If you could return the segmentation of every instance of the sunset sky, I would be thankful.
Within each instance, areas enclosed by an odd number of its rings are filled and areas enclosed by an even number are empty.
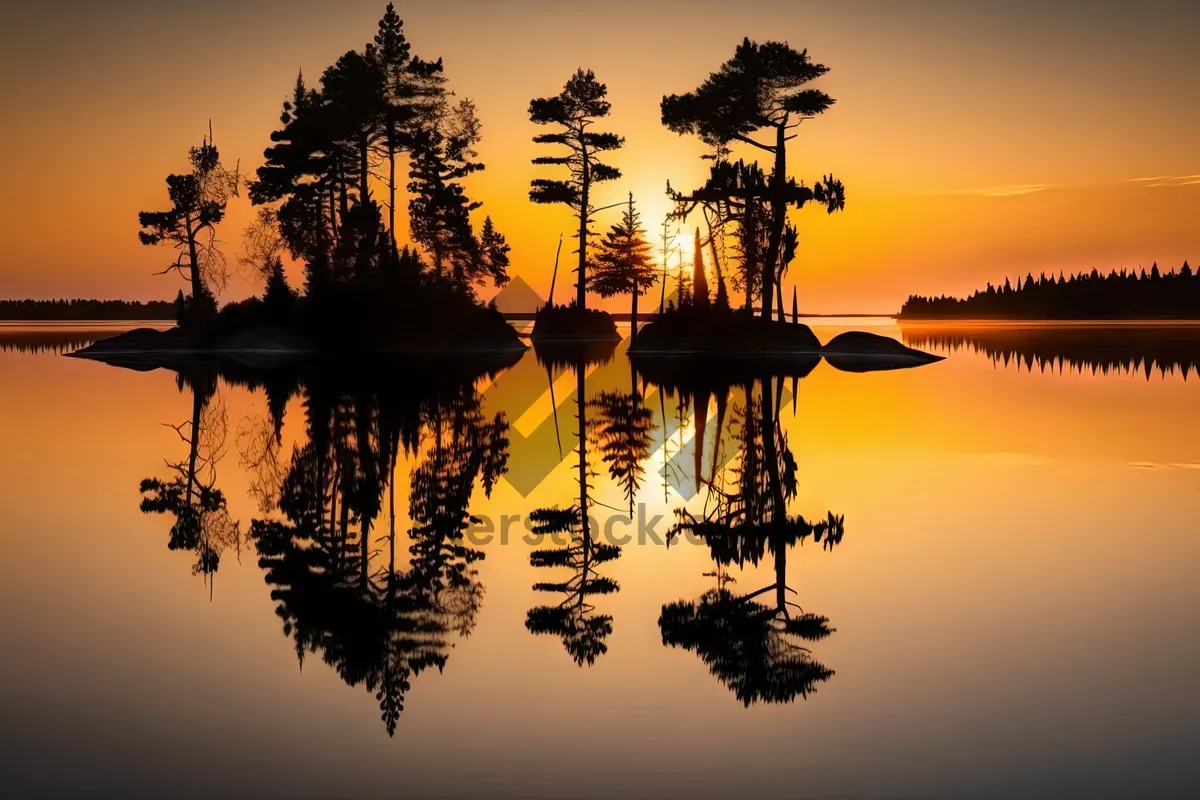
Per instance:
[[[396,3],[416,55],[443,58],[452,90],[475,100],[484,126],[483,171],[468,186],[513,245],[513,273],[546,293],[558,235],[571,229],[566,209],[533,205],[526,197],[530,178],[549,173],[528,163],[537,152],[526,110],[531,97],[555,94],[575,67],[591,68],[608,86],[614,111],[606,128],[626,137],[626,148],[611,159],[626,177],[601,189],[600,205],[633,192],[654,235],[667,208],[664,183],[687,188],[701,181],[703,145],[665,130],[658,119],[661,95],[689,91],[730,55],[741,38],[785,40],[832,69],[818,85],[838,100],[829,113],[802,126],[788,153],[794,176],[810,180],[831,172],[847,185],[847,209],[831,217],[811,208],[796,214],[802,245],[784,286],[798,285],[801,309],[811,312],[890,312],[910,293],[961,293],[1008,275],[1200,262],[1200,4],[1192,2],[915,2],[767,2],[641,2],[565,3],[536,0],[408,0]],[[1,97],[5,108],[0,155],[0,297],[171,298],[183,282],[152,274],[170,259],[137,243],[137,211],[166,207],[164,176],[184,169],[186,149],[200,140],[210,120],[223,155],[252,172],[300,68],[313,85],[327,65],[371,38],[386,2],[140,2],[109,2],[5,3],[0,13]],[[251,210],[245,197],[233,203],[220,233],[232,261]],[[239,279],[225,297],[240,298],[253,288]]]

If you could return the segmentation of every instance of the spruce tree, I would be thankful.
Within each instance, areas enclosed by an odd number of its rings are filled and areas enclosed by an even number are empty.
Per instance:
[[[703,247],[699,229],[696,227],[694,242],[693,275],[693,302],[696,307],[706,309],[710,307],[710,301],[703,254]]]
[[[388,168],[388,205],[389,233],[393,246],[395,245],[396,174],[396,158],[406,141],[406,129],[411,123],[414,116],[409,66],[411,48],[403,32],[403,22],[396,13],[394,4],[389,3],[384,16],[380,20],[374,43],[385,82],[385,103],[383,107],[384,125],[384,145]]]
[[[414,241],[430,253],[435,271],[449,277],[461,288],[469,287],[478,261],[479,250],[470,219],[470,212],[480,207],[481,203],[470,199],[462,183],[464,178],[484,168],[474,148],[481,138],[481,130],[472,101],[465,99],[439,117],[436,123],[421,132],[415,144],[408,188],[414,194],[409,204],[411,232]]]
[[[651,256],[652,247],[647,240],[631,193],[621,221],[613,226],[598,248],[591,266],[590,284],[597,293],[606,298],[627,293],[632,296],[631,318],[633,334],[637,333],[638,298],[657,281],[656,269]]]
[[[507,269],[510,263],[509,253],[512,248],[507,243],[505,238],[495,227],[491,216],[486,216],[479,238],[479,249],[480,253],[479,268],[473,277],[477,280],[490,279],[496,287],[502,287],[508,283],[509,279]]]

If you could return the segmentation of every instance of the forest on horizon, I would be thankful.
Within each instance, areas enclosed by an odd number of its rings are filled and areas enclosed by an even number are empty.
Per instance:
[[[985,319],[1052,320],[1163,319],[1200,319],[1200,274],[1185,261],[1180,270],[1161,273],[1156,262],[1148,271],[1114,270],[1104,276],[1095,268],[1089,273],[1049,276],[1043,273],[1036,279],[1030,273],[1014,287],[1008,278],[1000,288],[990,284],[966,298],[910,296],[900,310],[899,319]]]

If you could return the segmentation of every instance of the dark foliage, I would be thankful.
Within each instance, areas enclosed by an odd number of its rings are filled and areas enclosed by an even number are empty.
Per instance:
[[[450,105],[441,61],[426,61],[414,55],[394,7],[389,4],[373,40],[360,51],[349,51],[322,73],[319,88],[309,89],[300,75],[255,180],[250,183],[251,202],[272,207],[281,241],[305,269],[304,296],[293,304],[292,320],[270,322],[321,347],[332,343],[377,349],[468,346],[474,341],[515,343],[515,334],[499,331],[499,315],[479,305],[474,288],[488,281],[500,287],[508,281],[509,246],[489,217],[478,236],[469,215],[482,204],[469,198],[462,180],[484,168],[474,149],[483,129],[468,98]],[[409,221],[413,240],[428,256],[396,248],[397,159],[408,156]],[[372,175],[384,178],[388,195],[382,202],[372,192]],[[252,302],[234,315],[246,319],[260,314]],[[276,291],[277,304],[265,299],[265,305],[280,310],[286,298]],[[226,335],[228,320],[218,320]]]
[[[557,96],[531,99],[528,113],[532,122],[557,128],[556,132],[534,136],[534,143],[559,145],[567,148],[567,155],[544,156],[535,158],[533,164],[567,167],[567,179],[536,179],[531,182],[530,198],[534,203],[551,204],[564,204],[573,210],[578,218],[578,260],[575,305],[586,308],[589,225],[594,208],[591,192],[594,184],[614,180],[620,177],[619,170],[598,160],[600,154],[623,147],[624,139],[612,133],[589,130],[595,123],[608,115],[611,109],[605,84],[598,82],[593,71],[580,69],[567,80],[562,91]]]
[[[578,305],[556,306],[546,305],[537,311],[532,337],[535,342],[552,340],[599,341],[619,342],[621,338],[612,317],[608,313],[594,309],[580,309]]]
[[[170,425],[187,448],[186,456],[176,461],[167,460],[170,478],[149,477],[142,480],[139,487],[143,497],[140,507],[143,513],[169,515],[173,520],[169,530],[168,549],[190,551],[195,558],[193,573],[204,576],[206,582],[218,569],[221,555],[226,549],[239,547],[241,540],[240,524],[230,517],[224,493],[217,488],[217,467],[226,452],[227,422],[224,406],[218,399],[215,380],[207,379],[188,384],[180,380],[181,388],[189,384],[193,399],[191,419],[180,424]]]
[[[168,301],[156,301],[142,302],[134,301],[73,299],[69,300],[0,300],[0,319],[11,320],[54,321],[115,320],[171,320],[176,318],[176,305]]]
[[[177,272],[188,280],[191,293],[186,318],[200,326],[215,310],[215,294],[223,288],[228,278],[227,264],[216,239],[217,225],[223,220],[228,201],[239,194],[240,176],[237,168],[230,170],[224,166],[210,131],[201,144],[189,150],[190,173],[168,175],[166,180],[171,207],[167,211],[139,211],[139,239],[144,246],[167,246],[175,252],[175,260],[161,272]]]
[[[696,207],[702,207],[708,221],[718,275],[722,273],[714,237],[728,230],[741,241],[741,280],[748,307],[755,296],[761,298],[761,314],[766,320],[771,318],[781,281],[797,250],[798,232],[786,219],[790,207],[800,208],[812,200],[824,205],[829,213],[844,208],[845,192],[842,182],[828,175],[808,187],[787,175],[786,143],[796,135],[788,132],[826,110],[835,102],[829,95],[806,85],[825,74],[829,68],[811,61],[806,51],[798,51],[781,42],[755,43],[746,38],[732,57],[691,93],[662,97],[662,124],[676,133],[696,135],[713,149],[706,157],[714,162],[706,185],[689,194],[667,189],[675,205],[674,218],[684,220]],[[729,162],[731,145],[740,142],[764,151],[772,157],[769,177],[757,163]],[[751,136],[762,129],[773,135],[773,141],[761,142]]]
[[[1186,261],[1180,270],[1162,274],[1155,263],[1148,274],[1144,269],[1137,273],[1123,269],[1103,275],[1095,269],[1088,273],[1047,277],[1044,273],[1036,279],[1030,274],[1013,286],[1008,278],[999,289],[991,284],[966,298],[910,296],[900,311],[900,318],[907,319],[1014,319],[1039,320],[1070,319],[1151,319],[1163,318],[1200,319],[1200,276]]]
[[[615,484],[620,486],[628,503],[629,513],[633,514],[635,496],[640,488],[645,471],[645,465],[652,452],[653,412],[644,405],[642,396],[635,388],[628,393],[616,391],[603,392],[593,399],[587,401],[588,408],[596,412],[596,427],[593,433],[600,456]]]
[[[606,639],[613,631],[613,617],[607,614],[598,614],[592,599],[619,591],[619,583],[599,573],[598,568],[620,557],[622,549],[614,544],[597,541],[596,523],[591,517],[591,469],[588,452],[589,437],[587,411],[590,405],[585,399],[585,361],[582,355],[569,367],[576,376],[575,400],[577,417],[577,466],[578,496],[568,508],[543,508],[529,512],[530,532],[552,546],[538,548],[529,554],[532,567],[568,572],[564,580],[538,582],[533,585],[533,591],[562,595],[560,602],[536,606],[527,612],[526,627],[533,635],[557,635],[575,663],[580,666],[591,665],[608,650]]]
[[[788,503],[797,496],[796,461],[779,420],[779,409],[771,381],[743,386],[744,404],[731,415],[729,438],[737,452],[729,468],[717,470],[722,458],[713,459],[713,474],[708,480],[711,501],[704,516],[695,516],[681,508],[669,540],[682,536],[707,544],[714,562],[717,586],[694,601],[683,600],[663,605],[659,620],[663,644],[696,652],[712,673],[747,706],[755,702],[780,703],[807,696],[835,673],[816,660],[804,643],[822,640],[832,633],[828,618],[805,611],[787,598],[795,591],[786,585],[787,555],[796,545],[810,539],[829,551],[843,540],[844,518],[831,513],[817,524],[788,513]],[[736,581],[727,568],[757,565],[769,556],[773,563],[774,581],[761,589],[737,595],[727,587]],[[708,393],[700,393],[691,398],[697,413],[708,404]],[[716,438],[717,447],[726,439],[720,429]],[[759,602],[760,596],[773,598],[771,603]]]
[[[394,734],[414,679],[430,669],[443,670],[457,638],[470,635],[485,592],[475,568],[484,553],[470,546],[465,532],[475,520],[469,509],[478,487],[488,494],[508,467],[508,424],[503,415],[485,416],[474,383],[483,373],[464,368],[449,370],[434,362],[406,360],[349,365],[340,361],[267,376],[261,371],[225,378],[251,387],[264,379],[275,431],[290,396],[300,396],[308,440],[285,457],[270,426],[264,434],[268,447],[250,446],[241,451],[244,468],[267,482],[255,490],[268,516],[252,521],[250,536],[285,635],[292,639],[298,660],[315,653],[349,686],[361,686],[374,696],[387,734]],[[396,483],[409,484],[407,499],[396,497]]]
[[[651,257],[651,247],[646,239],[631,193],[620,222],[612,226],[609,232],[596,251],[590,266],[589,286],[604,298],[627,294],[631,296],[631,319],[633,334],[637,332],[638,299],[658,280],[656,269]]]

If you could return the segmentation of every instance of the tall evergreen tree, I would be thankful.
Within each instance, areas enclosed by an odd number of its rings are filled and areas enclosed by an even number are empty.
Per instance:
[[[633,336],[637,333],[638,298],[657,281],[656,269],[651,256],[652,247],[647,240],[631,193],[621,221],[613,226],[598,249],[592,264],[590,280],[591,286],[603,297],[609,297],[629,293],[632,297],[631,319]]]
[[[475,237],[469,213],[483,205],[469,198],[462,183],[464,178],[484,168],[474,148],[481,138],[481,128],[472,101],[464,99],[440,115],[438,119],[417,137],[408,189],[413,193],[409,206],[413,239],[430,254],[435,271],[448,276],[461,288],[468,288],[482,272],[480,243]]]
[[[761,269],[762,316],[770,320],[777,282],[786,266],[782,258],[787,226],[787,209],[816,199],[831,213],[844,207],[844,187],[829,175],[809,188],[787,176],[786,143],[795,136],[789,132],[805,120],[821,114],[835,102],[831,96],[806,85],[828,72],[828,67],[811,61],[806,51],[796,51],[784,42],[755,43],[746,38],[732,57],[690,94],[664,96],[661,106],[663,124],[675,133],[696,135],[719,150],[737,141],[770,153],[774,162],[762,201],[765,205],[767,242]],[[762,143],[751,137],[754,132],[765,129],[774,134],[773,143]],[[723,160],[719,159],[714,166],[714,180]]]
[[[595,123],[609,114],[611,106],[607,98],[607,86],[597,81],[593,71],[580,68],[566,83],[562,92],[552,97],[532,99],[529,108],[530,120],[536,124],[557,126],[558,132],[534,136],[534,143],[566,145],[570,153],[565,156],[546,156],[533,159],[535,165],[566,166],[570,176],[565,180],[534,179],[531,183],[530,198],[535,203],[562,203],[573,209],[578,218],[578,262],[576,288],[576,305],[582,312],[586,307],[589,222],[593,208],[591,194],[592,184],[614,180],[620,177],[619,170],[598,160],[597,155],[623,147],[624,139],[612,133],[589,130]]]
[[[479,238],[479,267],[475,280],[490,279],[496,287],[501,287],[507,284],[509,280],[507,269],[510,264],[509,254],[511,249],[502,233],[495,228],[492,217],[486,216]]]
[[[301,72],[297,78],[291,99],[284,102],[280,120],[282,127],[271,134],[273,145],[264,151],[264,164],[257,169],[257,179],[249,182],[250,199],[254,205],[278,204],[275,213],[281,234],[292,256],[304,262],[306,273],[306,290],[310,291],[327,276],[320,273],[327,265],[337,226],[335,203],[337,184],[332,155],[325,147],[322,100],[319,91],[307,89]]]
[[[372,151],[383,135],[383,122],[387,105],[385,94],[385,73],[374,44],[367,46],[364,52],[348,51],[332,66],[325,71],[322,77],[323,96],[330,107],[333,139],[352,155],[355,161],[345,167],[347,174],[356,180],[357,202],[364,205],[371,200],[369,181]]]
[[[710,301],[703,254],[703,245],[699,228],[696,228],[694,242],[693,273],[693,301],[695,306],[699,308],[710,308]]]
[[[403,31],[403,22],[395,11],[394,4],[389,3],[374,38],[374,42],[380,65],[383,72],[385,101],[383,108],[384,133],[383,140],[388,167],[388,228],[393,248],[395,243],[396,178],[396,157],[407,144],[409,127],[415,115],[412,102],[413,93],[410,66],[410,46]]]

